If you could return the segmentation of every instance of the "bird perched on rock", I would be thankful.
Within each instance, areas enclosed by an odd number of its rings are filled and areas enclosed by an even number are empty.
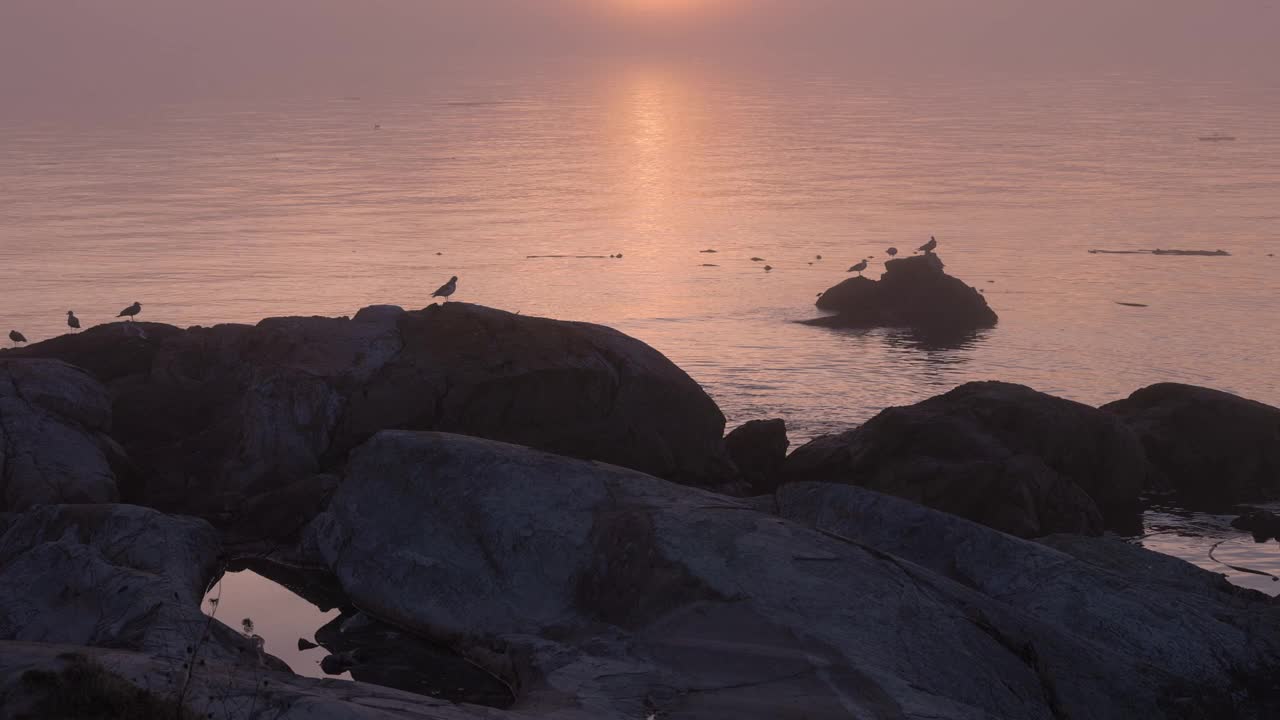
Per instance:
[[[16,347],[20,343],[25,343],[28,341],[23,334],[13,329],[9,334],[9,337],[13,342]]]
[[[867,260],[863,260],[851,267],[847,272],[857,272],[861,276],[864,271],[869,267]]]
[[[891,247],[886,250],[886,254],[892,257],[896,257],[899,251],[896,247]]]
[[[456,292],[458,277],[453,275],[450,280],[439,288],[431,297],[444,297],[446,303],[449,297]]]
[[[135,301],[134,303],[120,312],[117,317],[126,317],[131,321],[142,311],[142,307],[140,303]]]
[[[81,325],[80,321],[74,314],[74,312],[69,310],[67,313],[67,319],[66,321],[68,326],[73,331],[80,329]]]
[[[938,243],[935,237],[931,236],[931,238],[929,242],[919,248],[919,252],[923,252],[926,254],[930,254],[938,247]]]

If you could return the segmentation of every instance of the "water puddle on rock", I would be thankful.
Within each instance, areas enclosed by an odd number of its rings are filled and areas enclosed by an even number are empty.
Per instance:
[[[1155,507],[1144,514],[1144,536],[1139,543],[1146,548],[1182,559],[1209,571],[1223,575],[1234,584],[1275,596],[1280,595],[1280,544],[1273,540],[1261,543],[1256,542],[1250,533],[1233,528],[1230,523],[1239,513],[1219,514],[1190,511],[1175,507]],[[1280,511],[1280,503],[1255,506],[1275,512]]]
[[[441,699],[507,709],[516,699],[508,685],[445,647],[376,620],[353,607],[330,578],[257,562],[230,567],[205,596],[203,609],[231,627],[261,638],[263,651],[285,661],[296,674],[313,678],[341,679],[365,682]]]

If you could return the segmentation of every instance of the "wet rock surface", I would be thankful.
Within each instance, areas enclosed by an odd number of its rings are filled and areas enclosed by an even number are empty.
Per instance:
[[[889,327],[910,328],[937,333],[961,334],[973,330],[995,326],[999,319],[982,294],[962,281],[945,273],[942,261],[935,253],[886,261],[882,279],[878,281],[861,276],[848,279],[822,293],[816,304],[818,308],[836,314],[805,322],[808,324],[827,327]]]
[[[912,406],[887,409],[855,431],[819,438],[794,451],[784,467],[788,480],[848,483],[903,497],[1023,538],[1066,532],[1098,535],[1107,527],[1125,530],[1138,524],[1139,496],[1149,470],[1142,446],[1131,430],[1111,415],[1077,403],[1049,396],[1020,385],[989,382],[971,383]]]
[[[1225,507],[1241,502],[1280,499],[1280,409],[1217,390],[1180,384],[1165,383],[1140,389],[1128,398],[1107,405],[1102,408],[1122,419],[1141,437],[1149,460],[1160,471],[1152,476],[1152,490],[1175,490],[1184,501],[1194,505]]]
[[[405,691],[428,697],[499,708],[509,708],[516,700],[510,688],[496,677],[443,646],[429,642],[354,610],[349,610],[316,632],[316,641],[331,654],[322,661],[324,672],[335,675],[347,672],[357,681]]]

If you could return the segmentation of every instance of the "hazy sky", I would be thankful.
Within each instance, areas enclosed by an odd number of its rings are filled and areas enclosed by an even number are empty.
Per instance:
[[[27,102],[55,99],[131,97],[141,95],[188,97],[243,92],[358,92],[430,81],[431,77],[483,67],[530,69],[552,58],[597,58],[613,56],[696,57],[744,67],[808,63],[866,70],[1015,72],[1042,71],[1154,71],[1274,81],[1280,74],[1280,0],[608,0],[0,0],[0,93]]]

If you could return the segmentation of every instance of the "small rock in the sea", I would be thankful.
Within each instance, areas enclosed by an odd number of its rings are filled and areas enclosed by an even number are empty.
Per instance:
[[[1128,307],[1145,308],[1150,306],[1145,304],[1129,302],[1124,302],[1116,301],[1116,304],[1119,305]]]
[[[766,272],[772,271],[773,267],[771,265],[767,265],[763,267]]]
[[[719,266],[715,264],[705,263],[701,265],[703,266],[701,267],[719,267]]]
[[[299,651],[304,651],[314,649],[320,646],[304,638],[299,638],[297,642],[297,647]]]
[[[822,260],[824,256],[820,255],[816,255],[816,260]]]
[[[717,253],[718,251],[714,249],[705,249],[701,251],[700,252],[704,254],[708,254]]]
[[[623,254],[622,253],[618,253],[616,256],[617,259],[621,259],[623,258]]]
[[[751,261],[756,262],[763,262],[764,260],[763,258],[757,257],[753,257],[752,256]]]

